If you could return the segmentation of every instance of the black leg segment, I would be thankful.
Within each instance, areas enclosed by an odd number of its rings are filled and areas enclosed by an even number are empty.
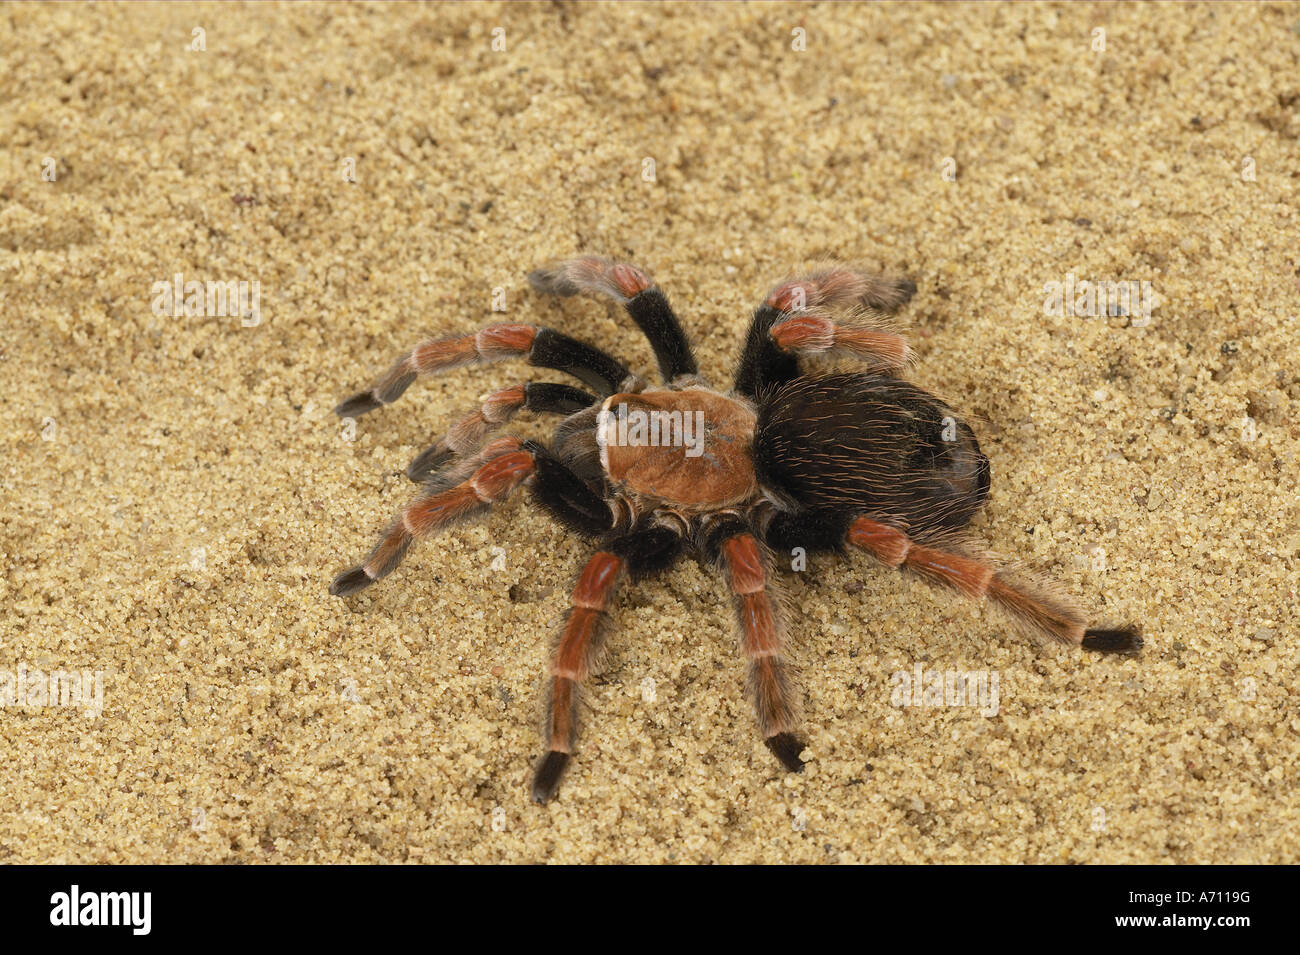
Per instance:
[[[535,465],[534,478],[531,489],[535,502],[555,518],[558,522],[584,537],[593,538],[609,533],[614,522],[610,507],[599,493],[584,482],[537,441],[525,441],[522,447],[534,455]]]
[[[604,396],[618,392],[631,373],[621,362],[604,352],[564,334],[547,328],[540,328],[534,338],[528,360],[534,366],[559,370],[575,377]]]
[[[528,277],[533,288],[542,293],[566,296],[583,294],[614,301],[623,306],[648,339],[654,351],[663,378],[667,382],[684,375],[695,375],[698,370],[689,342],[666,297],[645,271],[634,265],[619,263],[601,256],[584,256],[555,263],[531,272]]]
[[[739,393],[754,400],[761,392],[785,383],[799,376],[800,370],[797,357],[779,348],[769,334],[772,327],[775,323],[786,318],[790,314],[765,303],[755,310],[749,329],[734,380],[734,388]]]
[[[648,339],[655,353],[661,374],[665,381],[671,381],[683,375],[694,375],[698,373],[698,367],[685,334],[664,293],[657,287],[652,287],[630,299],[626,305],[626,310]]]

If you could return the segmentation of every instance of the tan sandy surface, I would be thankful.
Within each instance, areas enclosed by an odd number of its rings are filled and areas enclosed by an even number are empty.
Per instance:
[[[1296,634],[1300,143],[1300,6],[399,5],[21,5],[0,6],[0,670],[103,670],[103,713],[31,703],[0,709],[0,860],[9,861],[265,862],[306,861],[1295,862],[1300,856]],[[750,307],[791,268],[833,257],[915,276],[913,377],[971,415],[995,472],[990,504],[973,531],[1007,558],[1034,562],[1100,620],[1141,622],[1149,644],[1138,661],[1031,647],[993,614],[857,558],[790,577],[808,708],[808,772],[783,776],[753,731],[724,587],[690,562],[626,593],[579,757],[557,801],[541,808],[527,800],[548,647],[586,549],[522,500],[416,549],[392,579],[346,602],[325,594],[331,575],[363,554],[412,489],[401,469],[477,397],[529,374],[502,364],[434,380],[346,432],[330,408],[419,338],[492,322],[492,289],[504,288],[508,319],[553,324],[651,369],[650,351],[622,316],[598,303],[541,301],[523,279],[531,265],[593,251],[642,263],[675,298],[709,376],[726,381]],[[1045,315],[1043,285],[1067,277],[1151,282],[1162,302],[1149,322]],[[1000,709],[893,707],[891,674],[919,663],[928,670],[989,670],[1000,679]],[[262,318],[154,315],[152,284],[185,279],[260,281]]]

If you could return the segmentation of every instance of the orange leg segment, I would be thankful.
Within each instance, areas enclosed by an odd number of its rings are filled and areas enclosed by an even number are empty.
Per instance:
[[[589,559],[574,588],[570,610],[553,659],[546,722],[548,751],[538,766],[533,780],[533,799],[542,804],[553,795],[568,764],[577,739],[579,696],[582,683],[587,679],[604,643],[608,630],[608,607],[627,566],[622,557],[600,550]]]
[[[1142,640],[1133,628],[1088,629],[1079,610],[1060,601],[1034,593],[1029,587],[1010,581],[986,562],[954,552],[916,543],[902,530],[865,517],[859,517],[851,524],[846,536],[847,542],[866,551],[886,566],[903,568],[917,573],[932,583],[949,587],[972,599],[988,598],[1011,615],[1032,634],[1058,642],[1104,652],[1134,652],[1142,646]]]
[[[804,765],[798,755],[804,746],[795,734],[799,722],[797,692],[793,686],[789,667],[783,656],[783,633],[779,612],[767,581],[763,558],[757,540],[747,532],[726,539],[721,546],[721,554],[736,607],[742,650],[747,662],[747,688],[754,705],[760,731],[767,745],[790,771],[800,771]]]

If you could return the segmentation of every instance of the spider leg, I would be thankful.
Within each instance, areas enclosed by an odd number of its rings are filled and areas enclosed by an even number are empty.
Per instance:
[[[535,366],[559,370],[572,375],[605,396],[620,390],[639,390],[640,382],[623,364],[605,352],[551,329],[525,324],[493,324],[469,335],[426,341],[416,346],[404,355],[369,388],[350,397],[334,409],[340,417],[355,417],[395,401],[420,376],[429,376],[472,364],[522,357]]]
[[[800,756],[804,743],[797,734],[800,706],[791,668],[784,658],[784,629],[778,594],[767,578],[767,560],[758,541],[740,521],[725,521],[711,535],[714,543],[707,548],[709,552],[716,552],[732,593],[738,620],[741,648],[747,662],[747,691],[754,705],[759,729],[766,745],[789,772],[801,772],[804,764]]]
[[[536,767],[532,785],[532,798],[539,803],[546,803],[554,794],[576,746],[581,686],[597,664],[601,649],[612,627],[608,610],[618,585],[625,574],[640,577],[667,569],[682,552],[682,539],[677,531],[665,527],[652,527],[610,540],[589,559],[574,588],[570,610],[555,651],[551,668],[545,728],[548,750]]]
[[[597,538],[610,533],[615,525],[614,514],[603,496],[584,481],[567,466],[535,442],[524,443],[534,454],[536,472],[531,487],[534,502],[560,523],[576,533],[587,538]]]
[[[796,549],[801,549],[805,555],[813,553],[840,552],[844,551],[845,535],[852,517],[837,511],[811,509],[795,511],[777,511],[762,527],[762,540],[774,554],[795,556]]]
[[[534,289],[543,293],[565,296],[584,294],[607,298],[621,304],[643,332],[653,348],[664,382],[671,382],[680,377],[697,375],[698,368],[685,333],[663,292],[643,270],[633,265],[616,263],[606,257],[584,256],[551,264],[530,273],[528,278]]]
[[[414,540],[429,536],[458,522],[484,513],[495,503],[505,500],[520,484],[535,472],[536,458],[517,437],[504,437],[485,446],[480,452],[430,483],[412,503],[403,509],[364,562],[337,575],[330,586],[330,594],[347,597],[394,571]]]
[[[476,450],[490,433],[510,421],[514,414],[521,410],[539,413],[571,414],[595,403],[598,399],[583,390],[560,384],[530,382],[499,391],[489,396],[480,407],[452,426],[440,440],[413,459],[406,471],[411,480],[420,482],[457,456]]]
[[[786,282],[776,288],[754,312],[734,381],[734,390],[752,399],[762,391],[790,380],[800,374],[797,357],[787,351],[772,336],[773,326],[807,309],[822,308],[829,310],[848,308],[863,308],[886,314],[895,312],[910,300],[916,289],[915,284],[908,280],[887,278],[843,267],[834,267]],[[798,325],[786,331],[787,337],[794,336]]]
[[[506,500],[521,483],[530,482],[538,502],[565,524],[589,535],[609,532],[613,522],[612,513],[602,498],[538,443],[508,435],[484,446],[477,454],[462,459],[427,482],[422,493],[400,513],[364,562],[337,575],[329,588],[332,595],[347,596],[392,573],[414,541],[426,537],[466,519],[486,513],[492,505]]]
[[[1030,587],[1012,582],[987,562],[949,550],[916,543],[903,531],[864,516],[856,518],[848,527],[846,542],[866,551],[885,566],[902,568],[915,572],[933,584],[949,587],[972,599],[988,598],[1013,616],[1030,634],[1099,652],[1134,653],[1142,647],[1142,639],[1135,628],[1088,628],[1082,616],[1076,609],[1057,600],[1034,593]]]
[[[769,336],[782,351],[796,355],[829,354],[845,354],[868,361],[874,371],[892,371],[905,367],[912,358],[911,350],[903,337],[892,332],[864,323],[841,324],[823,315],[801,314],[778,322],[769,329]]]

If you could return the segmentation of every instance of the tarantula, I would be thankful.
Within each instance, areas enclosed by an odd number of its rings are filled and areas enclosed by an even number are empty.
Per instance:
[[[535,769],[531,795],[540,803],[553,796],[576,745],[580,687],[590,674],[609,630],[608,609],[622,577],[642,578],[665,571],[686,551],[722,570],[733,595],[750,695],[765,744],[789,772],[802,770],[798,697],[784,650],[786,631],[774,572],[777,553],[863,550],[886,567],[905,569],[971,598],[989,597],[1034,636],[1102,652],[1136,652],[1142,640],[1133,627],[1089,629],[1077,609],[963,549],[957,536],[986,501],[990,467],[969,426],[938,398],[897,377],[911,357],[907,343],[882,321],[912,299],[915,284],[837,266],[782,283],[755,309],[731,389],[717,391],[699,375],[690,344],[664,293],[638,267],[589,256],[561,262],[528,275],[534,290],[559,295],[591,294],[620,303],[651,343],[665,385],[652,387],[609,354],[548,328],[525,324],[492,324],[471,335],[427,341],[409,351],[371,387],[339,404],[336,414],[355,417],[395,401],[418,376],[511,357],[570,374],[594,391],[536,381],[498,391],[411,462],[407,475],[424,485],[363,563],[337,575],[329,590],[337,596],[351,595],[393,571],[413,541],[487,510],[527,483],[537,506],[599,547],[579,575],[551,667],[545,729],[548,750]],[[520,411],[563,415],[550,446],[516,437],[487,438]],[[848,356],[866,363],[859,373],[811,375],[801,370],[801,357],[827,354]]]

